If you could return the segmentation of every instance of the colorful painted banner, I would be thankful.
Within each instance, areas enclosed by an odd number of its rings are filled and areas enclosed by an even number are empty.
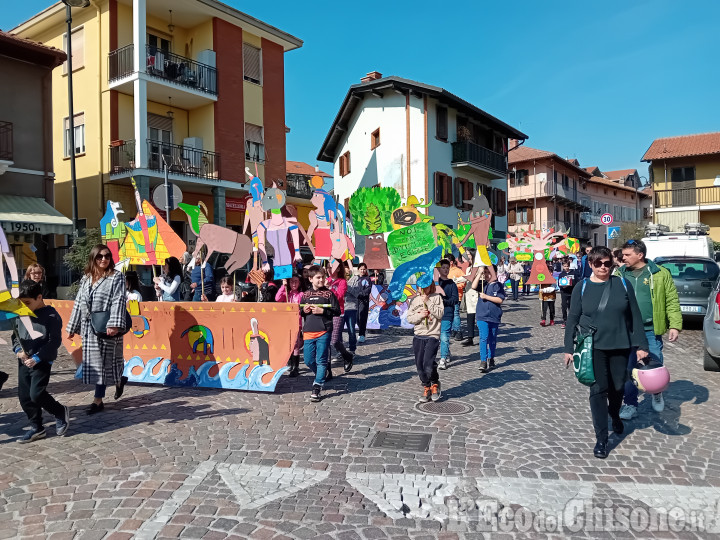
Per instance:
[[[406,285],[404,291],[403,299],[399,300],[388,305],[387,309],[382,309],[385,301],[389,294],[388,285],[373,285],[370,297],[370,302],[367,326],[368,329],[386,329],[390,327],[400,327],[408,329],[415,328],[412,324],[408,323],[406,318],[409,305],[413,297],[420,294],[416,286]]]
[[[125,375],[130,382],[160,384],[168,386],[195,387],[273,392],[279,378],[287,369],[287,362],[291,354],[299,332],[297,304],[279,303],[203,303],[181,302],[130,303],[129,310],[133,320],[133,330],[124,336]],[[71,341],[63,332],[63,344],[78,364],[82,360],[81,341],[78,335]],[[55,300],[50,302],[65,320],[69,319],[74,303],[70,301]]]

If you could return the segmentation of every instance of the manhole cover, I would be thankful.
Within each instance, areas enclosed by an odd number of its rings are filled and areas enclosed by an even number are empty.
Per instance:
[[[374,437],[370,444],[370,447],[397,450],[403,450],[419,452],[427,452],[430,444],[431,438],[430,434],[391,432],[379,431]]]
[[[454,400],[449,401],[445,401],[420,403],[416,404],[416,409],[424,413],[445,416],[461,415],[469,413],[473,411],[474,407],[465,403]]]

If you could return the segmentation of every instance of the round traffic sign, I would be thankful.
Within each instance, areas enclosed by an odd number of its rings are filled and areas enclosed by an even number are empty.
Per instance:
[[[166,207],[166,189],[164,184],[160,184],[153,190],[153,202],[159,209],[164,211]],[[170,198],[170,206],[173,210],[178,208],[178,203],[182,202],[183,198],[181,190],[177,185],[171,183],[169,184]]]
[[[613,218],[612,214],[608,213],[606,213],[601,216],[601,223],[605,225],[609,225],[613,223]]]

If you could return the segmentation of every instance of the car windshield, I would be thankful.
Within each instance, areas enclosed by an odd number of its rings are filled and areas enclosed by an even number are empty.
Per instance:
[[[720,269],[716,262],[703,259],[697,259],[689,258],[680,260],[678,259],[667,259],[657,258],[655,262],[661,265],[669,271],[674,279],[693,280],[716,280],[720,274]]]

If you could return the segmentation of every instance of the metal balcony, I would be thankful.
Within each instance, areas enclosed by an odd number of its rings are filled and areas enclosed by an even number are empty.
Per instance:
[[[164,172],[164,165],[167,164],[169,173],[212,180],[219,179],[219,163],[220,157],[218,153],[205,150],[152,140],[147,140],[148,150],[148,164],[147,169],[160,172]],[[131,171],[139,167],[135,160],[135,141],[119,141],[110,147],[110,174],[119,174]]]
[[[292,175],[287,175],[286,191],[288,196],[311,200],[313,192],[308,182],[308,176]]]
[[[195,90],[217,96],[217,69],[213,67],[170,52],[147,45],[145,58],[146,64],[146,73],[152,77],[171,82]],[[113,83],[131,75],[139,70],[135,69],[133,53],[135,45],[131,44],[110,52],[108,58],[108,82]]]
[[[452,161],[451,163],[453,167],[466,167],[481,175],[490,179],[502,178],[507,175],[507,162],[504,155],[469,141],[452,142]]]
[[[655,200],[655,208],[666,208],[688,206],[698,206],[720,204],[720,186],[706,186],[708,187],[686,188],[667,190],[656,190],[654,194]]]

